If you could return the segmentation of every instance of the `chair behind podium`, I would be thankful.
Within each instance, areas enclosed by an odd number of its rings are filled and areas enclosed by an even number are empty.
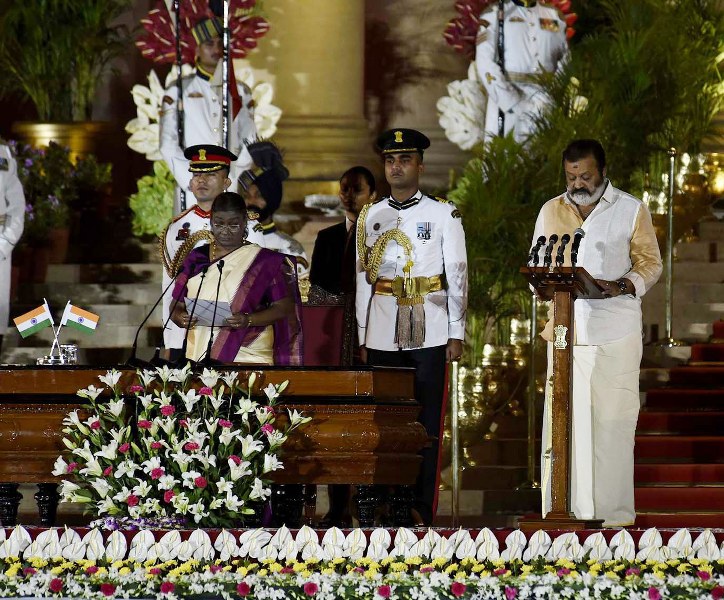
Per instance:
[[[343,296],[331,294],[316,286],[311,287],[308,301],[302,305],[302,313],[304,344],[304,366],[339,366],[347,364],[344,359],[353,340],[347,340],[349,327],[345,327],[345,300]]]

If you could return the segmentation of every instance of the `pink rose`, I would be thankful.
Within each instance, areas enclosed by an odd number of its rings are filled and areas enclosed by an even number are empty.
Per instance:
[[[221,571],[222,571],[223,568],[221,566],[217,565],[210,565],[209,569],[211,572],[211,573],[215,574]]]
[[[160,411],[163,416],[170,416],[174,414],[175,412],[175,408],[171,405],[165,405],[160,408]]]
[[[149,574],[153,575],[157,575],[161,574],[161,569],[157,567],[153,567],[148,570]]]
[[[661,599],[661,595],[659,591],[656,587],[650,587],[647,592],[647,596],[649,600],[659,600]]]
[[[90,427],[92,430],[96,430],[100,429],[101,425],[100,421],[98,420],[96,420],[91,423],[90,422]]]
[[[71,473],[78,469],[78,465],[79,466],[77,462],[72,462],[68,464],[66,472],[69,473]]]
[[[188,426],[188,421],[185,419],[180,419],[178,422],[180,427],[183,428],[187,428]]]
[[[562,568],[557,571],[557,574],[559,577],[564,576],[570,574],[570,569],[566,568]]]
[[[139,502],[139,498],[132,494],[128,496],[127,501],[128,506],[131,507],[137,506]]]
[[[383,598],[389,598],[391,594],[391,589],[389,585],[380,585],[377,589],[377,595],[378,595]]]
[[[36,573],[37,572],[36,569],[35,569],[31,567],[27,567],[23,569],[23,573],[26,575],[32,575]]]
[[[109,477],[112,473],[113,472],[113,468],[112,466],[108,466],[103,470],[103,474],[105,477]]]
[[[58,578],[55,578],[50,581],[49,586],[50,591],[54,593],[59,593],[63,588],[63,584],[64,586],[63,580],[62,580]]]
[[[245,582],[240,582],[237,586],[237,591],[238,595],[243,597],[248,595],[250,593],[251,589],[249,585]]]
[[[318,589],[318,585],[316,583],[312,582],[306,582],[303,587],[303,590],[306,596],[313,596],[317,593]]]
[[[701,570],[697,572],[697,576],[703,581],[707,581],[711,578],[711,574],[709,572]]]
[[[268,435],[274,432],[274,428],[271,424],[267,423],[262,426],[261,429],[262,432]]]
[[[170,503],[175,496],[175,494],[173,490],[167,490],[164,494],[163,498],[165,503]]]
[[[236,466],[240,465],[242,461],[241,460],[237,455],[230,455],[229,458]]]
[[[116,590],[116,586],[114,584],[110,583],[102,583],[100,586],[100,590],[103,595],[108,596],[112,596],[114,595]]]
[[[202,395],[209,396],[213,395],[213,390],[211,387],[205,386],[199,390],[199,394]]]
[[[144,429],[150,429],[152,426],[152,422],[147,420],[139,420],[137,424],[139,428]]]
[[[129,387],[129,392],[132,393],[139,393],[143,391],[144,390],[143,386],[136,384]]]
[[[223,419],[218,419],[218,424],[223,428],[229,428],[233,427],[233,423],[227,420]]]
[[[503,568],[500,568],[493,571],[493,575],[498,576],[499,576],[507,574],[508,571],[507,570]]]
[[[505,588],[505,594],[506,600],[514,600],[517,596],[517,589],[513,587],[507,586]]]
[[[121,453],[125,453],[129,451],[130,449],[130,443],[125,443],[121,445],[120,445],[118,449],[119,452]]]
[[[165,581],[161,583],[160,588],[160,592],[163,594],[169,594],[173,592],[175,588],[175,586],[172,582],[168,581]]]
[[[155,441],[150,444],[150,448],[156,450],[157,450],[163,447],[163,445],[162,443],[158,441]]]
[[[207,485],[207,481],[203,476],[199,476],[194,479],[194,481],[195,485],[199,488],[205,488]]]
[[[451,592],[455,597],[459,597],[465,594],[466,590],[466,586],[463,582],[456,581],[451,584]]]
[[[100,568],[95,565],[92,565],[86,568],[86,574],[91,575],[92,575],[98,572],[99,569]]]
[[[640,570],[637,568],[633,568],[633,567],[626,570],[625,573],[626,576],[637,576],[640,574]]]
[[[199,449],[199,444],[195,442],[189,442],[184,445],[184,449],[188,451],[194,451]]]
[[[165,472],[165,468],[153,468],[150,474],[152,480],[158,479],[162,476],[163,476]]]

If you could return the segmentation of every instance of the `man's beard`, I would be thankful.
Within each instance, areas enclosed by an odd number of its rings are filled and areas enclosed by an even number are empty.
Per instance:
[[[608,183],[608,179],[604,179],[600,185],[591,193],[586,188],[568,192],[568,196],[571,201],[580,206],[589,206],[596,203],[602,196]]]

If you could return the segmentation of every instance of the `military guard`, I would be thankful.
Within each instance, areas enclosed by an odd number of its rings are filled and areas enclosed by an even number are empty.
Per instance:
[[[226,146],[223,137],[221,83],[218,66],[223,53],[221,38],[222,26],[221,20],[215,17],[210,19],[203,19],[191,29],[196,44],[196,73],[183,79],[183,145],[179,145],[177,103],[178,91],[175,84],[169,87],[163,96],[160,114],[160,148],[162,156],[172,172],[180,190],[188,191],[191,178],[188,171],[188,161],[185,157],[182,148],[203,144]],[[236,85],[237,96],[229,101],[230,113],[229,117],[230,141],[229,149],[239,157],[231,164],[231,180],[235,186],[239,174],[251,166],[252,160],[244,145],[245,140],[254,139],[257,133],[254,121],[254,105],[250,89],[245,84],[238,84],[230,77],[229,86]],[[179,206],[174,211],[179,212]]]
[[[424,451],[422,471],[416,486],[415,521],[430,525],[435,515],[439,449],[442,436],[445,362],[460,359],[464,339],[467,298],[467,263],[465,239],[460,213],[451,202],[426,195],[419,190],[419,178],[424,169],[423,152],[431,144],[426,135],[411,129],[393,129],[380,135],[376,143],[384,159],[385,176],[391,188],[391,195],[364,207],[359,215],[357,229],[357,251],[356,314],[361,356],[369,365],[415,367],[415,397],[422,407],[420,421],[437,441]]]
[[[23,189],[17,174],[17,164],[11,153],[10,148],[0,140],[0,351],[2,347],[2,341],[8,327],[10,298],[11,268],[11,256],[13,250],[24,230],[25,208],[25,199]]]
[[[171,280],[178,272],[189,252],[196,247],[208,242],[211,238],[210,225],[210,210],[214,199],[231,185],[229,175],[230,165],[238,158],[235,154],[222,147],[213,145],[196,145],[186,149],[184,155],[188,163],[188,170],[191,174],[189,186],[196,200],[195,204],[172,220],[160,237],[162,262],[164,266],[163,277],[163,290],[167,287]],[[173,301],[170,289],[163,301],[164,344],[166,349],[172,351],[181,349],[186,332],[169,320]]]
[[[533,116],[545,107],[547,99],[534,78],[544,72],[554,72],[567,60],[568,52],[565,21],[557,9],[532,0],[514,0],[505,3],[503,24],[504,38],[504,66],[500,64],[498,47],[499,23],[497,1],[480,17],[480,28],[476,42],[476,66],[479,79],[487,94],[485,131],[487,139],[499,135],[498,114],[500,109],[504,116],[504,135],[513,130],[516,141],[523,142],[533,130]]]

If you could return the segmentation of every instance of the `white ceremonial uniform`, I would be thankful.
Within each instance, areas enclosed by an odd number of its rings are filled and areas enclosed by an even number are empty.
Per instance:
[[[17,165],[7,145],[0,145],[0,335],[4,335],[8,329],[11,272],[11,257],[12,251],[22,234],[24,228],[25,208],[25,199],[23,189],[17,174]]]
[[[164,246],[166,258],[169,262],[173,261],[182,244],[192,234],[201,230],[210,230],[210,214],[202,210],[197,204],[175,217],[168,228],[164,240]],[[165,295],[162,304],[162,311],[163,323],[168,322],[163,332],[164,338],[164,347],[178,349],[182,347],[185,334],[185,330],[179,327],[169,319],[171,307],[174,301],[172,296],[173,285]],[[173,277],[163,269],[162,289],[166,289]],[[205,239],[196,243],[195,247],[208,243]]]
[[[261,225],[257,222],[252,221],[250,224],[250,241],[264,248],[277,251],[281,253],[296,257],[301,260],[297,260],[297,274],[299,278],[303,278],[308,277],[309,269],[309,262],[307,256],[301,243],[287,233],[274,229],[265,231],[261,230]]]
[[[183,78],[184,138],[184,148],[202,144],[208,144],[226,147],[223,137],[222,118],[221,85],[214,85],[199,73]],[[187,191],[192,175],[188,170],[189,162],[184,156],[183,148],[179,147],[177,125],[177,88],[173,84],[165,92],[160,113],[160,148],[162,156],[172,172],[180,189]],[[243,171],[252,167],[253,163],[243,141],[254,139],[257,134],[254,118],[253,102],[250,89],[246,85],[238,84],[238,91],[243,103],[240,111],[230,124],[231,137],[229,150],[238,156],[237,160],[231,163],[230,176],[233,185],[230,191],[234,191],[238,177]],[[229,103],[230,116],[232,103],[230,98]]]
[[[488,139],[499,135],[498,120],[499,108],[505,115],[505,134],[513,130],[515,139],[520,142],[529,136],[533,129],[533,116],[544,108],[548,100],[538,85],[531,80],[533,76],[546,72],[555,72],[568,58],[568,47],[566,37],[566,24],[556,9],[538,3],[530,7],[519,6],[512,2],[506,2],[504,16],[504,49],[505,75],[497,63],[498,21],[497,4],[481,15],[480,22],[481,26],[477,38],[475,59],[478,76],[487,93],[485,132]]]
[[[641,201],[609,184],[595,208],[584,221],[566,194],[548,201],[540,210],[533,237],[570,234],[579,226],[586,233],[580,244],[577,264],[595,278],[610,281],[626,278],[634,284],[636,296],[626,294],[604,299],[577,299],[574,304],[574,324],[571,465],[571,505],[575,516],[584,519],[601,518],[607,526],[630,526],[635,520],[633,476],[635,431],[639,409],[639,371],[642,352],[642,327],[641,296],[657,282],[662,270],[660,255],[650,214]],[[548,371],[542,442],[542,498],[544,515],[550,508],[551,456],[551,429],[552,319],[541,334],[548,340]],[[570,266],[570,244],[564,255],[564,266]]]
[[[413,263],[411,277],[430,277],[443,274],[447,284],[441,290],[424,295],[425,338],[421,349],[447,345],[449,339],[464,340],[467,299],[467,260],[464,232],[459,213],[452,203],[434,199],[418,191],[410,200],[400,204],[388,196],[369,207],[364,224],[365,245],[370,248],[383,233],[397,227],[410,239],[413,247],[411,259]],[[398,305],[396,296],[372,294],[372,282],[368,281],[357,251],[356,262],[356,314],[359,344],[371,349],[390,351],[399,350],[395,337]],[[387,244],[378,274],[379,278],[393,279],[404,275],[403,268],[406,263],[405,253],[395,240]]]

